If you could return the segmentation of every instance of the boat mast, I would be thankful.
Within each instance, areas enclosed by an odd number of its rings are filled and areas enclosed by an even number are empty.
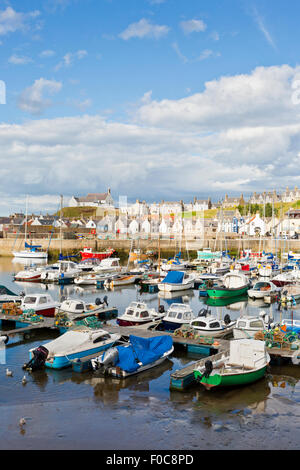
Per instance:
[[[27,241],[27,225],[28,209],[28,195],[26,195],[26,201],[25,216],[25,244]]]
[[[63,199],[63,195],[61,195],[60,198],[61,202],[60,209],[60,253],[62,256],[62,213]]]

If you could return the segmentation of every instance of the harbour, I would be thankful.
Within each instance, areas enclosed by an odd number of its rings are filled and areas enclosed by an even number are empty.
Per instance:
[[[264,427],[277,420],[284,419],[276,404],[277,400],[297,400],[298,367],[285,360],[291,353],[271,347],[272,357],[278,356],[281,360],[274,363],[264,378],[243,388],[207,392],[201,389],[194,379],[195,367],[204,365],[208,359],[214,359],[228,351],[230,339],[202,337],[195,339],[157,330],[157,321],[149,328],[117,326],[115,318],[125,310],[132,300],[143,302],[156,310],[160,304],[167,309],[177,301],[190,305],[195,312],[208,307],[220,318],[229,313],[232,318],[237,318],[241,312],[258,313],[262,301],[245,301],[245,296],[235,302],[222,302],[213,299],[212,305],[199,293],[199,289],[188,289],[170,297],[160,296],[158,292],[143,292],[137,284],[107,290],[103,287],[89,286],[80,289],[73,283],[64,285],[18,282],[13,280],[16,265],[8,258],[0,258],[1,282],[14,292],[23,290],[25,294],[49,292],[54,299],[69,298],[79,298],[89,301],[107,296],[108,304],[102,313],[113,313],[112,318],[102,318],[102,327],[111,334],[119,333],[123,341],[127,341],[131,335],[147,338],[171,336],[174,346],[174,353],[160,365],[124,380],[102,376],[89,369],[79,372],[69,368],[58,370],[48,368],[27,374],[27,385],[22,385],[22,364],[28,360],[28,349],[46,343],[48,339],[60,337],[66,329],[59,330],[54,318],[44,317],[40,323],[28,324],[20,322],[20,316],[1,315],[1,331],[10,337],[6,347],[6,363],[0,366],[4,375],[0,382],[6,387],[14,384],[15,393],[5,398],[6,410],[9,403],[12,411],[9,420],[16,418],[20,405],[28,423],[20,429],[11,427],[10,438],[19,448],[28,447],[34,435],[35,448],[42,448],[52,442],[55,448],[73,448],[77,445],[87,449],[99,445],[98,440],[81,438],[79,443],[76,436],[59,417],[60,412],[69,417],[75,412],[79,422],[98,434],[104,431],[101,424],[105,418],[105,430],[101,440],[101,447],[114,448],[108,437],[118,435],[120,448],[128,448],[131,432],[136,433],[140,418],[149,423],[136,443],[137,448],[168,448],[168,437],[172,436],[178,448],[196,446],[211,446],[210,440],[214,435],[214,448],[225,449],[229,445],[233,448],[246,448],[252,445],[260,447],[258,440],[259,433],[264,434]],[[277,319],[284,313],[273,300],[270,304],[263,302],[263,308]],[[51,438],[43,441],[43,434],[38,436],[35,432],[43,421]],[[89,413],[101,416],[101,420],[88,425],[82,407]],[[125,419],[130,421],[132,429],[127,436],[116,431],[115,422],[121,430],[125,425]],[[233,435],[239,429],[244,429],[245,437],[237,446]],[[180,438],[177,431],[177,419],[186,431],[186,438]],[[52,410],[52,420],[45,423],[44,406],[47,402],[47,410]],[[193,416],[198,418],[193,425],[194,432],[188,432],[188,424]],[[286,316],[292,315],[297,318],[297,306],[292,310],[286,309]],[[153,417],[146,414],[142,403],[146,400]],[[157,440],[148,432],[154,425],[157,430]],[[282,436],[278,431],[278,446],[286,446]],[[289,442],[293,442],[292,432],[293,426],[289,426],[288,436]],[[6,368],[13,370],[13,377],[5,377]],[[196,429],[201,437],[199,443],[194,433]],[[286,405],[281,405],[281,410],[287,411]],[[280,422],[280,428],[285,429],[284,423]],[[270,449],[275,445],[270,439]],[[275,405],[276,413],[270,411]],[[34,410],[40,410],[37,416]]]

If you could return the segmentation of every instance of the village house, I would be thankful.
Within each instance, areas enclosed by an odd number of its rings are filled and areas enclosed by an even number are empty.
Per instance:
[[[85,196],[82,197],[72,196],[69,202],[69,207],[78,207],[85,206],[100,207],[98,206],[107,207],[112,207],[114,206],[114,202],[112,197],[111,194],[110,188],[108,188],[107,192],[103,193],[90,193]]]

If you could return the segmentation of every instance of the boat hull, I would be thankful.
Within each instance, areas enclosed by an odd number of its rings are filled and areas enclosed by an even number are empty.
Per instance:
[[[129,327],[134,326],[138,326],[146,324],[154,320],[152,319],[148,319],[145,321],[135,322],[137,321],[134,321],[124,320],[120,318],[116,320],[116,321],[119,326],[125,326]]]
[[[210,298],[217,299],[227,299],[232,297],[241,296],[247,293],[249,286],[247,285],[242,287],[233,289],[222,288],[208,289],[207,288],[207,293]]]
[[[244,373],[230,374],[223,375],[219,374],[211,375],[207,378],[203,377],[199,383],[203,385],[208,390],[215,387],[232,387],[244,385],[257,381],[265,376],[267,365],[266,365],[261,368],[254,371],[248,371]],[[199,381],[202,374],[198,371],[194,371],[194,375],[195,379]]]
[[[44,252],[30,252],[23,251],[19,252],[13,252],[13,254],[15,258],[28,259],[28,258],[33,259],[47,259],[48,257],[48,253]]]
[[[184,284],[159,283],[158,286],[159,291],[172,292],[185,290],[192,289],[194,285],[194,282],[195,281]]]

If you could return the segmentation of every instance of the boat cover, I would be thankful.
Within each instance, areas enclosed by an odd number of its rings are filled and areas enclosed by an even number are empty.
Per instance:
[[[162,283],[181,284],[183,280],[184,276],[184,272],[178,271],[169,271],[165,278],[163,279]]]
[[[160,336],[149,338],[143,338],[131,335],[129,336],[130,346],[118,346],[117,348],[119,356],[115,366],[120,368],[129,373],[134,372],[140,367],[139,362],[145,365],[152,363],[162,357],[165,352],[169,351],[172,347],[172,338],[169,336]]]
[[[14,293],[4,286],[2,285],[0,285],[0,295],[9,295],[16,296],[18,295]]]

